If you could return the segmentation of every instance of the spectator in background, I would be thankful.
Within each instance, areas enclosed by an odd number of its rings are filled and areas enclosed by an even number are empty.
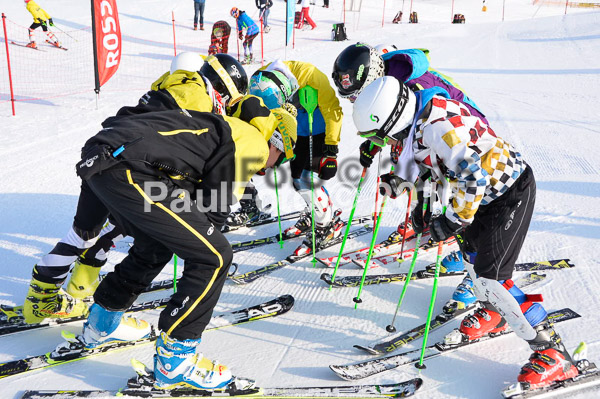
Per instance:
[[[273,4],[273,0],[255,0],[257,8],[259,9],[259,19],[261,19],[264,28],[264,32],[267,33],[270,31],[270,27],[267,20],[270,12],[270,8]]]
[[[204,23],[203,25],[204,19],[203,17],[205,5],[205,0],[194,0],[194,30],[198,30],[198,21],[200,24],[200,30],[204,30]]]
[[[300,29],[303,25],[305,21],[307,23],[313,28],[311,29],[315,29],[317,25],[316,24],[311,18],[309,14],[310,3],[308,2],[311,0],[302,0],[301,3],[301,12],[300,25]]]
[[[323,7],[325,8],[329,8],[329,0],[323,0]]]

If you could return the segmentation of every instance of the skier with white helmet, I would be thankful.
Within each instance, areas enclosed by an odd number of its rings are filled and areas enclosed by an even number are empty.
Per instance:
[[[425,89],[436,87],[445,91],[450,98],[461,102],[468,108],[471,114],[480,118],[483,122],[487,123],[485,117],[478,107],[450,77],[430,68],[429,59],[429,51],[424,49],[407,49],[399,50],[393,45],[383,44],[374,48],[364,43],[357,43],[344,49],[334,62],[333,79],[339,94],[342,98],[347,98],[352,102],[372,82],[381,76],[393,76],[404,83],[415,92]],[[380,147],[371,145],[370,141],[364,141],[360,147],[359,159],[363,167],[370,167],[375,156],[380,151]],[[443,259],[442,265],[448,272],[462,271],[464,266],[459,252],[453,252]],[[467,305],[475,301],[475,297],[461,288],[454,295],[455,299]],[[411,228],[401,223],[396,231],[389,239],[397,239],[401,236],[411,232]]]
[[[460,235],[461,248],[477,297],[483,304],[482,308],[462,321],[460,328],[446,337],[446,343],[450,345],[474,340],[512,328],[519,336],[527,341],[534,353],[519,374],[518,381],[532,388],[544,387],[552,383],[577,376],[578,372],[569,353],[547,316],[539,295],[525,295],[511,280],[513,269],[529,227],[536,197],[536,184],[531,168],[511,145],[500,137],[480,118],[472,114],[464,104],[451,98],[439,88],[432,88],[413,93],[404,83],[391,76],[376,79],[360,93],[354,104],[353,120],[360,134],[378,146],[395,145],[402,147],[398,162],[399,175],[389,175],[383,180],[387,182],[386,193],[393,198],[399,194],[399,188],[406,182],[417,182],[417,190],[422,190],[423,182],[428,175],[450,196],[445,213],[424,221],[421,201],[412,212],[415,231],[420,232],[429,224],[431,238],[436,242],[443,241],[454,235]]]

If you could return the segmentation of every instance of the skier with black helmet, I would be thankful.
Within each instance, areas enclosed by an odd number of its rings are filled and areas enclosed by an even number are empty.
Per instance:
[[[535,179],[531,168],[511,144],[496,135],[489,125],[475,115],[461,102],[448,98],[447,92],[435,87],[413,93],[404,83],[391,75],[377,79],[361,91],[354,103],[353,119],[359,135],[379,146],[392,145],[402,148],[398,161],[399,175],[390,176],[386,193],[392,198],[398,195],[403,182],[417,182],[417,190],[421,190],[427,175],[437,182],[440,198],[449,198],[445,212],[424,220],[421,199],[413,211],[413,223],[416,232],[421,232],[428,224],[433,242],[443,241],[454,235],[458,235],[465,263],[476,295],[484,306],[463,320],[459,329],[445,337],[446,345],[456,345],[505,331],[510,327],[522,338],[527,341],[534,352],[518,377],[518,381],[533,388],[543,387],[552,383],[577,376],[578,372],[569,353],[547,316],[539,295],[525,295],[511,280],[514,267],[531,221],[536,195]]]

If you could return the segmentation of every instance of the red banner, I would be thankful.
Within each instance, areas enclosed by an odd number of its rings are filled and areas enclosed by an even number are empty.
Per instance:
[[[93,27],[95,35],[96,65],[97,89],[109,80],[116,72],[119,66],[121,58],[121,34],[117,8],[116,0],[93,0]]]

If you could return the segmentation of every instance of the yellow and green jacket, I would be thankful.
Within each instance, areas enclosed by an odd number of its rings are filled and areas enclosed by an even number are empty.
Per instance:
[[[36,23],[42,23],[45,21],[49,20],[51,18],[49,14],[40,7],[35,1],[32,0],[27,3],[26,8],[31,14],[33,16],[35,24]]]

